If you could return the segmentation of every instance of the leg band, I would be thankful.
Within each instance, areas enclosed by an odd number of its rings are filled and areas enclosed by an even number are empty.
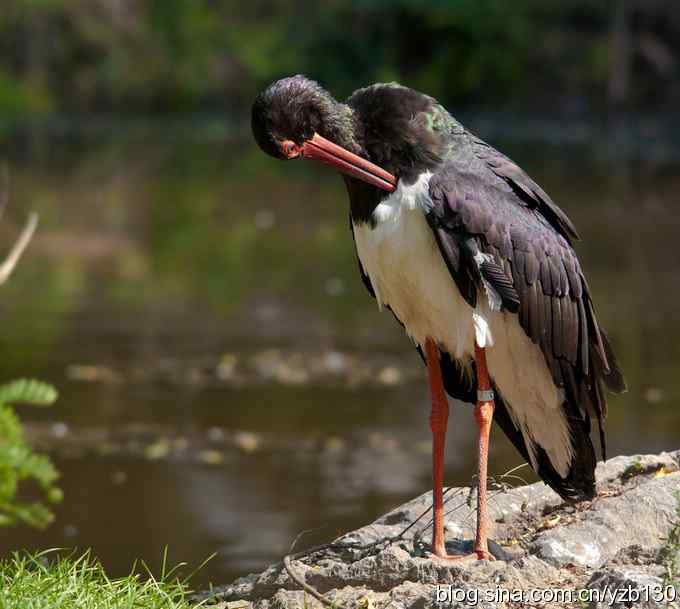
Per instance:
[[[492,389],[486,390],[477,390],[477,398],[479,402],[488,402],[494,400],[494,393]]]

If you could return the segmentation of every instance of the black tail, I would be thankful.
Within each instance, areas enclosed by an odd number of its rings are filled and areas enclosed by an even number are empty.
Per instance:
[[[536,472],[540,478],[566,501],[574,502],[593,499],[596,493],[595,486],[595,474],[596,460],[595,451],[590,436],[590,421],[588,417],[582,418],[578,409],[565,402],[563,406],[567,416],[573,448],[573,455],[567,476],[563,478],[554,468],[547,454],[542,447],[536,445],[534,449],[536,464]],[[501,397],[496,391],[495,402],[494,419],[525,459],[531,464],[528,451],[522,434],[515,426]]]
[[[595,451],[590,436],[590,419],[588,415],[583,416],[578,407],[565,402],[563,406],[570,429],[573,447],[573,456],[567,476],[563,478],[555,469],[543,448],[539,446],[534,447],[536,465],[535,470],[539,477],[566,501],[572,502],[592,499],[596,495],[594,474],[596,463]],[[445,388],[451,397],[473,404],[476,402],[476,374],[473,367],[473,379],[467,378],[458,362],[447,354],[442,353],[441,365]],[[521,432],[514,424],[501,395],[496,390],[495,401],[494,420],[500,427],[527,462],[531,464],[527,447]]]

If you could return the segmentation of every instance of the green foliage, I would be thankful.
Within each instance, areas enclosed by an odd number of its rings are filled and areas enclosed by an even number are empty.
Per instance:
[[[25,403],[38,406],[52,405],[58,396],[57,392],[51,385],[31,379],[20,379],[0,386],[0,405],[15,403]]]
[[[248,106],[258,88],[285,74],[303,71],[343,96],[361,84],[396,79],[429,92],[448,104],[508,103],[510,99],[537,101],[547,95],[605,96],[614,53],[611,41],[612,24],[620,2],[536,0],[509,2],[501,0],[330,0],[320,3],[295,0],[141,0],[137,2],[72,0],[4,0],[0,18],[0,116],[56,109],[62,111],[169,111]],[[677,2],[637,3],[634,18],[648,25],[655,45],[678,63]],[[671,91],[669,73],[661,79],[642,62],[636,61],[638,81],[654,86],[656,100],[661,88]]]
[[[24,501],[18,498],[19,487],[25,482],[35,482],[48,503],[55,503],[61,500],[62,493],[55,483],[58,477],[58,473],[49,459],[42,455],[35,454],[27,444],[21,424],[11,404],[23,403],[39,406],[51,405],[57,398],[57,391],[48,384],[33,380],[21,379],[0,386],[0,527],[22,522],[36,527],[43,527],[50,523],[53,518],[51,511],[40,501]]]
[[[81,556],[57,557],[51,555],[51,551],[45,551],[35,555],[22,552],[0,561],[0,609],[52,609],[56,607],[63,609],[194,609],[200,606],[187,600],[190,592],[186,579],[178,579],[175,569],[164,571],[157,580],[148,571],[134,567],[128,576],[120,578],[109,578],[100,563],[87,552]]]
[[[626,480],[633,477],[644,473],[644,469],[642,465],[641,456],[635,456],[630,464],[624,470],[621,475],[622,480]]]
[[[28,113],[36,114],[40,114],[50,110],[48,92],[32,86],[15,77],[11,76],[0,68],[0,110],[6,116],[17,116]]]

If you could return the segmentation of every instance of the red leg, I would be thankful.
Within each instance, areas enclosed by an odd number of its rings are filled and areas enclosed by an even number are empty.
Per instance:
[[[474,551],[480,559],[495,560],[488,550],[487,535],[487,516],[486,511],[487,489],[487,469],[490,431],[494,408],[493,394],[490,383],[486,361],[485,349],[475,344],[475,357],[477,377],[478,399],[475,409],[475,416],[479,429],[478,482],[477,530]]]
[[[443,521],[443,487],[444,469],[443,462],[449,407],[443,384],[439,359],[439,349],[431,338],[426,340],[426,357],[432,404],[430,423],[433,436],[433,447],[432,451],[433,459],[433,529],[432,550],[435,555],[443,558],[447,557],[445,549]]]
[[[443,466],[445,442],[449,410],[441,373],[438,348],[432,339],[427,339],[425,349],[432,403],[430,423],[433,437],[433,526],[432,552],[437,557],[449,560],[458,560],[472,557],[493,560],[493,556],[489,553],[487,543],[486,490],[489,436],[494,406],[484,349],[475,345],[475,356],[478,386],[478,401],[474,411],[479,428],[478,510],[477,531],[473,555],[447,556],[445,545],[443,519]]]

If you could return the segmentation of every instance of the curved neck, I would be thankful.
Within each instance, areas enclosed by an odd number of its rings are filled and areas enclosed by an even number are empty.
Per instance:
[[[319,134],[342,147],[360,156],[365,156],[365,151],[359,140],[357,133],[357,124],[354,112],[350,107],[333,99],[333,107],[323,118],[318,130]]]

